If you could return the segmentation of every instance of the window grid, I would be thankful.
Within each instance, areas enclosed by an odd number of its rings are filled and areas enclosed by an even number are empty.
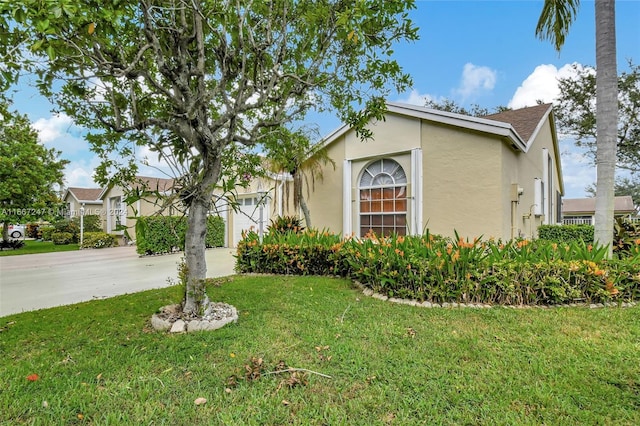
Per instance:
[[[406,235],[407,224],[406,219],[407,214],[406,183],[406,176],[401,166],[396,161],[386,159],[374,162],[367,167],[360,180],[359,202],[360,212],[360,236],[364,237],[371,232],[378,236],[388,236],[394,233],[400,235]]]

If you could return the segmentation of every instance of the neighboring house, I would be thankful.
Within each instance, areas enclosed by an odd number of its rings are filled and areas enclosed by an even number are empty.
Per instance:
[[[379,234],[422,234],[427,227],[431,233],[453,236],[455,229],[461,237],[474,237],[510,239],[516,237],[536,237],[538,225],[557,223],[561,220],[561,197],[564,191],[556,131],[551,104],[547,104],[514,110],[479,118],[398,103],[389,103],[385,120],[371,123],[372,140],[362,142],[346,124],[323,140],[329,155],[336,163],[335,169],[326,166],[323,180],[308,197],[307,202],[316,228],[363,236],[372,230]]]
[[[78,217],[81,215],[81,210],[84,206],[84,215],[97,215],[101,218],[101,223],[103,230],[105,225],[105,216],[103,208],[103,201],[99,198],[103,190],[102,188],[87,188],[69,187],[64,194],[63,201],[66,205],[69,218]]]
[[[562,223],[567,225],[578,224],[584,224],[593,225],[595,216],[595,198],[576,198],[572,199],[564,199],[562,207]],[[637,211],[631,196],[619,196],[614,198],[614,217],[626,217],[630,218],[636,215]]]
[[[213,197],[215,201],[210,214],[221,216],[225,224],[225,246],[236,246],[242,236],[243,231],[253,230],[257,232],[262,228],[265,232],[273,215],[282,215],[282,180],[275,176],[265,178],[253,179],[247,188],[238,188],[236,194],[229,200],[214,192]],[[173,179],[137,176],[136,181],[129,186],[129,190],[134,189],[143,185],[150,191],[158,190],[161,195],[160,199],[150,196],[136,201],[127,205],[125,190],[122,186],[108,186],[99,196],[104,203],[105,219],[105,232],[120,235],[124,243],[124,226],[130,237],[135,240],[135,229],[136,217],[143,216],[149,216],[160,213],[167,216],[183,214],[183,209],[177,200],[161,212],[166,203],[163,197],[170,196],[173,192]],[[259,200],[263,200],[261,205]]]
[[[105,225],[105,232],[118,235],[122,238],[121,242],[126,242],[124,228],[126,227],[128,233],[131,238],[135,240],[135,229],[136,217],[143,216],[148,216],[159,213],[162,209],[165,203],[164,198],[172,193],[173,179],[140,176],[136,176],[136,181],[130,184],[127,189],[134,189],[143,187],[149,191],[158,192],[159,196],[148,196],[127,205],[126,200],[125,188],[117,185],[110,185],[103,189],[99,197],[103,201]],[[175,215],[182,214],[179,208],[171,206],[162,211],[164,215]]]

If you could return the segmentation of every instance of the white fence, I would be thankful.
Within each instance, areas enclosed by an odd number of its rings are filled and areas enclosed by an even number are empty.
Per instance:
[[[590,217],[565,217],[562,221],[562,225],[592,225],[594,220]],[[640,217],[634,217],[630,218],[625,218],[625,222],[636,224],[640,224]]]
[[[566,217],[568,218],[563,218],[562,223],[564,225],[590,225],[592,224],[592,220],[589,216],[589,218],[576,217]]]

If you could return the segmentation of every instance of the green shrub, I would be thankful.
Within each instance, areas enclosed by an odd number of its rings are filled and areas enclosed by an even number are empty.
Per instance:
[[[148,217],[139,217],[136,223],[136,244],[138,253],[144,255],[168,253],[178,250],[184,250],[185,239],[187,224],[187,218],[182,216],[150,216]],[[206,247],[220,247],[224,245],[224,221],[219,216],[209,216],[207,219],[207,234],[205,240]]]
[[[618,217],[614,224],[613,251],[620,257],[631,255],[634,250],[638,246],[640,239],[640,223],[632,223],[622,218]]]
[[[52,240],[55,245],[64,245],[69,244],[73,242],[73,234],[72,234],[68,232],[55,232],[51,234]]]
[[[101,220],[99,215],[85,215],[83,218],[83,233],[92,232],[102,232]],[[80,217],[76,216],[71,219],[71,221],[76,229],[77,228],[79,234],[80,224]]]
[[[97,249],[101,248],[112,247],[116,244],[116,236],[112,235],[102,232],[85,232],[83,236],[82,248],[93,248]]]
[[[262,245],[260,244],[258,235],[254,230],[246,234],[244,239],[239,242],[237,250],[238,254],[236,268],[240,272],[253,272],[298,275],[338,275],[336,251],[340,248],[340,237],[326,231],[309,230],[299,234],[291,233],[269,233],[264,236]]]
[[[579,302],[598,303],[610,301],[636,299],[640,293],[640,259],[640,241],[635,245],[625,259],[610,261],[605,260],[606,249],[579,241],[561,244],[542,240],[517,240],[509,242],[453,239],[427,234],[421,236],[378,238],[374,235],[367,239],[343,239],[333,234],[308,230],[298,235],[293,233],[265,235],[261,244],[256,233],[251,232],[239,243],[236,268],[238,272],[250,272],[307,275],[337,275],[351,278],[386,296],[438,302],[544,305]]]
[[[51,241],[52,239],[52,235],[55,231],[56,233],[56,228],[52,225],[44,225],[39,227],[38,232],[40,236],[41,239],[45,241]]]
[[[593,225],[543,225],[538,228],[538,235],[540,239],[549,240],[558,243],[568,243],[577,241],[590,242],[594,242],[594,229]]]
[[[208,216],[207,221],[206,248],[210,248],[215,247],[220,247],[224,246],[225,240],[225,227],[224,220],[219,216]]]
[[[67,233],[71,234],[71,241],[69,242],[76,243],[79,241],[79,237],[80,229],[79,225],[76,221],[69,219],[65,219],[54,222],[53,225],[55,229],[55,233]]]

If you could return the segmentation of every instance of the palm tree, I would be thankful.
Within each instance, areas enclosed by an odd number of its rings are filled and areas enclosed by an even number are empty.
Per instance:
[[[595,0],[596,42],[596,165],[597,169],[596,186],[595,243],[609,246],[609,258],[612,252],[613,233],[615,172],[617,143],[618,103],[616,50],[615,21],[615,0]],[[580,0],[545,0],[535,33],[539,38],[551,40],[559,53],[571,25],[577,13]]]
[[[291,175],[291,180],[282,179],[284,184],[284,197],[287,201],[288,210],[288,202],[291,198],[291,191],[293,191],[293,207],[295,211],[302,210],[307,228],[312,228],[310,212],[305,200],[303,188],[306,187],[307,198],[314,188],[316,180],[322,180],[324,166],[331,164],[335,170],[335,162],[328,156],[326,148],[321,143],[312,144],[309,132],[303,129],[294,131],[284,128],[278,134],[279,140],[268,154],[271,171],[277,173],[281,176],[285,173]]]

